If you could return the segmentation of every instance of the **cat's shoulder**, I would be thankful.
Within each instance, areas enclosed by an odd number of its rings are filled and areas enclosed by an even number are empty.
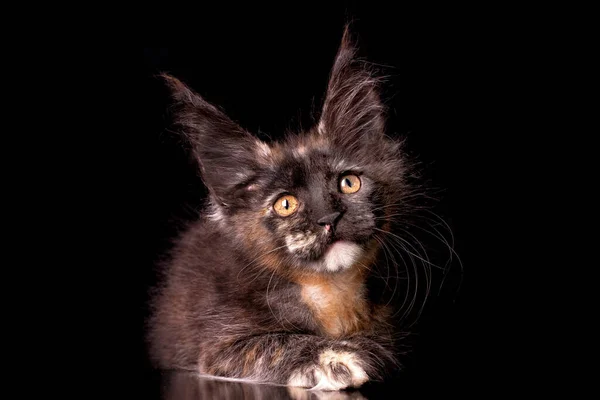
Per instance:
[[[235,239],[232,234],[229,234],[221,229],[213,222],[205,218],[201,218],[188,226],[178,237],[175,241],[172,253],[172,264],[188,269],[201,270],[214,270],[223,271],[240,262]]]

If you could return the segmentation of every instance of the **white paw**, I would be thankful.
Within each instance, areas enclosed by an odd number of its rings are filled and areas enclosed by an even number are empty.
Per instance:
[[[312,390],[318,390],[333,391],[351,387],[358,388],[369,379],[366,373],[360,364],[358,357],[353,353],[345,351],[324,350],[319,356],[319,364],[306,368],[300,369],[293,373],[288,382],[288,386],[308,387]]]

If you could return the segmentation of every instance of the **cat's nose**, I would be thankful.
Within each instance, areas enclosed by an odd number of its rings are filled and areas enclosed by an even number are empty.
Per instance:
[[[335,212],[324,216],[317,221],[318,224],[322,226],[330,225],[334,225],[337,220],[341,214],[340,212]]]

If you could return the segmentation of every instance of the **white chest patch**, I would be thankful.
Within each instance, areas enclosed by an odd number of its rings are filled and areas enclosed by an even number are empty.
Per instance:
[[[348,268],[356,261],[357,261],[362,253],[362,250],[360,246],[354,243],[345,241],[339,241],[330,246],[324,255],[322,263],[326,269],[333,272]]]

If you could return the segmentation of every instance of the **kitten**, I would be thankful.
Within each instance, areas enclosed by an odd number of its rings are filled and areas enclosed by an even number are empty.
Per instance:
[[[162,283],[153,302],[154,313],[150,323],[151,353],[159,368],[192,370],[203,374],[326,390],[358,387],[370,380],[379,380],[398,367],[394,344],[401,335],[394,332],[393,313],[383,293],[391,290],[389,265],[392,257],[387,240],[393,234],[398,215],[404,215],[412,193],[408,180],[410,168],[400,143],[384,135],[384,107],[378,95],[379,80],[355,56],[355,49],[346,27],[330,76],[325,102],[317,126],[307,132],[287,136],[283,141],[266,143],[251,135],[173,76],[163,75],[172,92],[177,123],[193,150],[209,193],[207,212],[182,235],[173,250]]]

